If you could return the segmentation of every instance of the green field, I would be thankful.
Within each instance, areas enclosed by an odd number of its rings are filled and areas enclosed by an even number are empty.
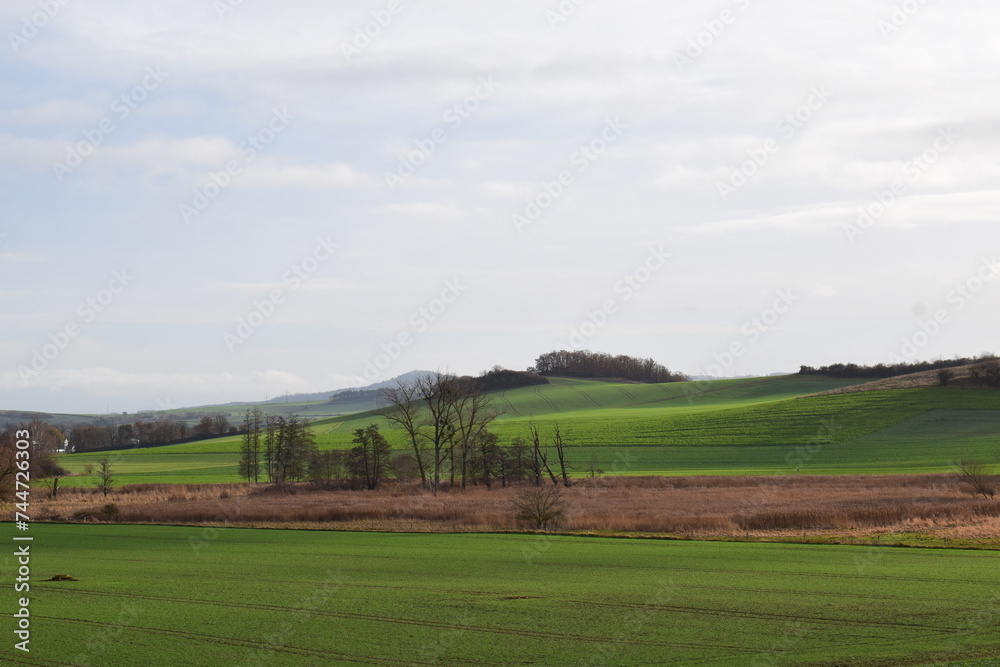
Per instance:
[[[993,552],[670,541],[521,535],[387,534],[141,526],[36,524],[32,528],[31,655],[12,650],[11,613],[5,613],[4,664],[283,665],[367,664],[372,665],[620,665],[665,664],[758,665],[844,664],[917,665],[986,658],[1000,654],[1000,554]],[[43,583],[53,574],[70,574],[79,582]],[[12,558],[2,560],[9,573]]]
[[[556,380],[553,384],[495,393],[494,403],[506,412],[494,426],[503,441],[526,436],[533,420],[546,435],[558,423],[573,447],[571,458],[580,473],[591,459],[608,474],[771,474],[918,473],[948,471],[956,458],[976,458],[995,465],[1000,452],[1000,392],[952,388],[908,389],[820,396],[807,395],[857,382],[850,380],[794,375],[778,377],[653,385],[616,384],[581,380]],[[158,448],[112,453],[119,483],[162,482],[214,483],[235,481],[239,439],[234,437]],[[399,447],[403,442],[377,413],[365,412],[317,421],[315,427],[320,448],[349,448],[353,430],[378,422]],[[62,465],[75,473],[104,455],[85,454],[61,457]],[[90,477],[65,478],[63,484],[91,484]]]

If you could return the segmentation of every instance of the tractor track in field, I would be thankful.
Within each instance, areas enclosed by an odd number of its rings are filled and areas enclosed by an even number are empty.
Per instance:
[[[10,653],[9,657],[15,664],[24,665],[31,665],[39,667],[78,667],[78,663],[72,663],[28,656],[17,653]]]
[[[602,407],[595,399],[581,389],[576,387],[572,387],[574,391],[583,397],[587,401],[596,409],[601,409]]]
[[[344,652],[300,647],[280,646],[272,643],[256,640],[241,639],[201,633],[135,625],[123,625],[73,618],[38,615],[37,618],[66,623],[74,623],[105,628],[120,628],[124,630],[145,632],[149,634],[201,641],[208,643],[259,650],[269,653],[282,653],[315,658],[334,659],[346,662],[363,663],[373,665],[386,665],[439,664],[430,662],[421,662],[413,660],[397,660],[389,658],[379,658],[372,656],[361,656]]]
[[[629,391],[622,386],[616,386],[615,389],[626,397],[630,401],[634,404],[638,404],[639,402]]]
[[[559,412],[559,410],[555,404],[550,398],[546,396],[541,392],[539,387],[534,387],[534,393],[554,412]]]
[[[501,391],[498,397],[505,403],[507,407],[509,412],[517,416],[521,416],[520,412],[515,408],[511,401],[507,398],[506,391]]]
[[[945,635],[957,634],[962,632],[962,628],[943,628],[911,623],[887,621],[871,621],[857,622],[843,619],[820,617],[800,616],[792,614],[784,614],[769,612],[759,612],[732,610],[717,610],[704,608],[675,605],[667,605],[647,604],[646,609],[701,615],[731,617],[749,619],[763,619],[776,621],[801,622],[857,627],[872,626],[911,630],[922,632],[935,632]],[[626,604],[603,602],[593,602],[574,600],[561,600],[570,603],[595,606],[606,606],[630,609],[635,607]]]
[[[425,627],[440,630],[467,631],[542,640],[557,640],[601,644],[618,642],[619,638],[612,636],[595,636],[566,633],[473,625],[469,624],[427,621],[414,619],[398,618],[352,612],[339,612],[314,609],[307,610],[271,605],[135,594],[124,595],[117,593],[94,591],[81,591],[62,588],[65,593],[118,599],[125,597],[131,599],[222,607],[287,614],[298,613],[314,616]],[[669,642],[630,638],[630,644],[659,648],[723,649],[740,653],[754,653],[743,646],[688,642]],[[38,616],[44,618],[94,624],[102,626],[113,626],[117,624],[66,618]],[[213,638],[215,636],[152,628],[139,628],[181,635],[189,634],[193,637]],[[231,640],[241,645],[268,644],[251,640]],[[387,661],[373,664],[421,664],[411,662]],[[619,605],[624,608],[634,610],[638,607],[649,608],[649,605]],[[601,604],[567,600],[566,602],[585,604]]]

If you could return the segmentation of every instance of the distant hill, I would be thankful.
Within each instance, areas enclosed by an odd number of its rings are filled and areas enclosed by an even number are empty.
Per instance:
[[[965,388],[1000,388],[1000,361],[991,360],[978,363],[940,368],[880,379],[838,388],[816,394],[823,395],[841,394],[896,389],[911,389],[943,386]]]
[[[347,393],[356,394],[367,391],[376,392],[381,389],[395,385],[399,380],[408,381],[434,373],[430,371],[414,370],[400,375],[387,380],[360,387],[331,390],[323,392],[305,393],[297,393],[279,396],[268,400],[266,404],[275,404],[288,402],[297,403],[328,400],[338,395]]]

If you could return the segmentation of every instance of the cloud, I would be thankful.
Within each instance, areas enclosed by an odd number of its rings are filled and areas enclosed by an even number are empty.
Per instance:
[[[281,166],[271,163],[266,163],[249,169],[235,181],[239,187],[292,188],[370,188],[381,184],[373,177],[348,164],[342,163],[332,163],[322,166]]]

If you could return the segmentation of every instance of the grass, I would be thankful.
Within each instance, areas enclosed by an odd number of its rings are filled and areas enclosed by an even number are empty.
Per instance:
[[[629,540],[539,535],[467,535],[343,533],[173,527],[35,524],[32,566],[32,639],[30,656],[14,651],[10,640],[1,648],[4,664],[287,665],[370,664],[566,665],[707,664],[758,665],[839,664],[905,665],[943,663],[971,664],[1000,654],[1000,592],[995,584],[1000,554],[989,552],[918,550],[868,547]],[[54,574],[70,574],[77,582],[42,582]],[[14,619],[5,615],[8,637]]]
[[[807,395],[847,385],[857,381],[795,375],[778,377],[657,385],[636,385],[562,379],[548,385],[495,393],[495,404],[507,411],[494,426],[503,441],[526,435],[532,420],[547,434],[558,422],[572,444],[571,458],[579,473],[592,458],[607,473],[624,474],[837,474],[924,473],[948,471],[956,458],[974,458],[996,463],[1000,430],[1000,392],[957,388],[925,388],[815,396]],[[236,482],[239,437],[158,448],[117,453],[116,470],[121,483],[187,482],[192,483]],[[315,428],[321,449],[350,447],[353,430],[377,422],[400,447],[403,442],[377,413],[365,412],[316,421]],[[102,456],[86,454],[61,457],[62,465],[75,473]],[[64,484],[91,484],[85,477],[64,479]]]

